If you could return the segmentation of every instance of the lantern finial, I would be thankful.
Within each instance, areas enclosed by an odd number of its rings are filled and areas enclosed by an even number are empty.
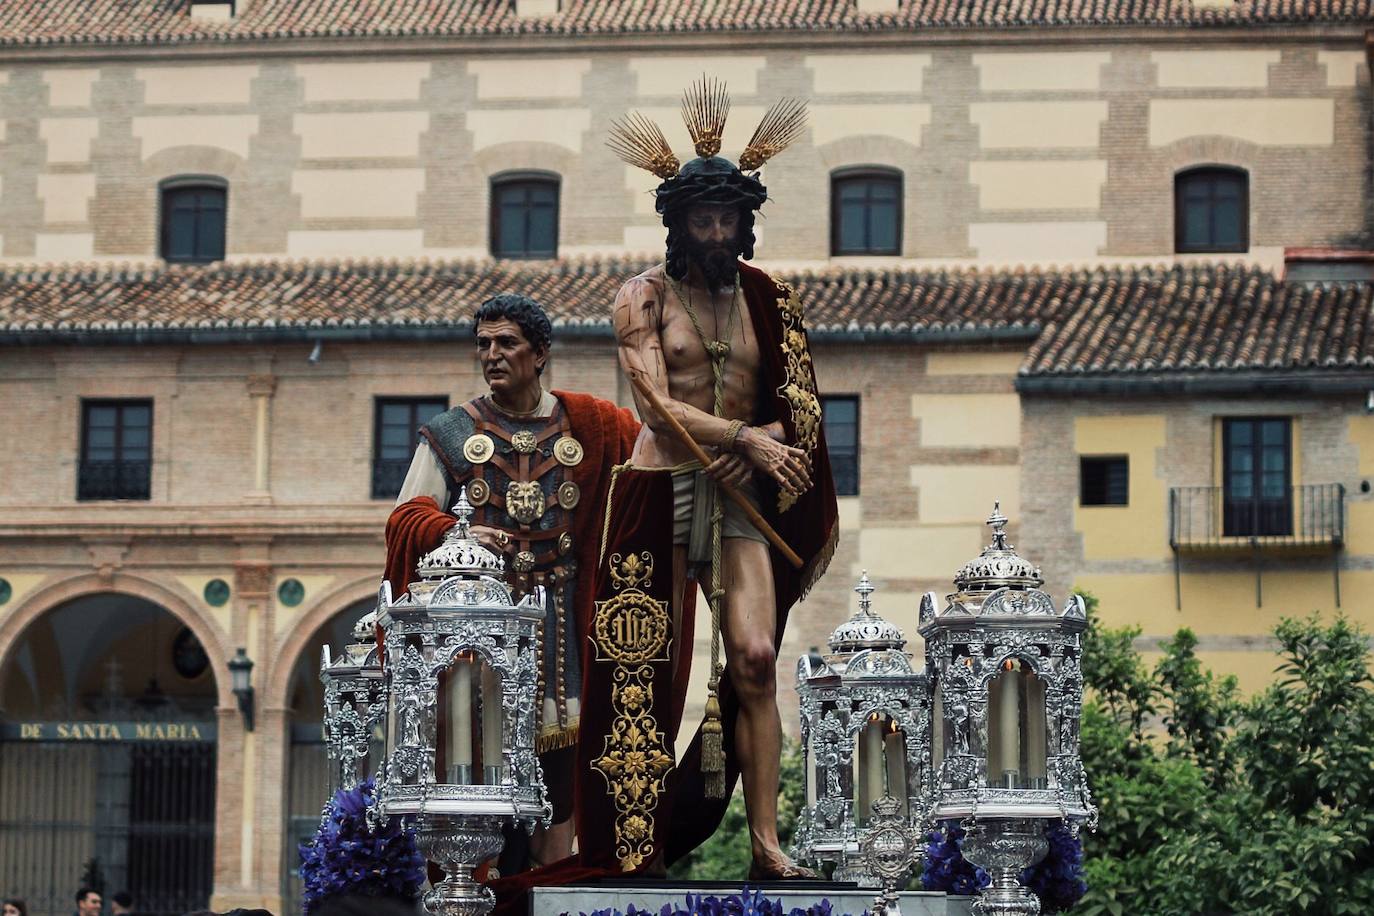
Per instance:
[[[1000,510],[1000,499],[994,502],[994,510],[985,523],[993,529],[993,549],[1002,550],[1008,550],[1013,549],[1006,539],[1005,527],[1009,520]]]
[[[870,580],[867,571],[863,569],[859,583],[855,586],[854,590],[859,596],[859,613],[868,616],[872,616],[872,608],[871,596],[875,589]]]
[[[457,500],[452,511],[458,520],[457,527],[457,536],[465,540],[470,537],[470,525],[469,520],[473,512],[472,507],[466,496],[466,487],[460,487]]]

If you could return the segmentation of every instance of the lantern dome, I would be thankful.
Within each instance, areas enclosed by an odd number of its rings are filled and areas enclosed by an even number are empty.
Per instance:
[[[484,547],[472,536],[469,521],[473,511],[464,490],[460,488],[457,502],[453,508],[458,521],[446,534],[441,544],[418,561],[417,570],[422,580],[440,580],[450,577],[476,578],[484,576],[502,577],[504,567],[503,558]]]
[[[954,584],[963,593],[988,593],[1004,588],[1028,590],[1040,588],[1044,581],[1038,567],[1019,556],[1008,541],[1004,529],[1008,520],[1000,511],[1000,503],[995,502],[993,513],[986,522],[993,530],[993,540],[978,557],[965,564],[955,575]]]
[[[856,653],[863,650],[882,649],[900,650],[906,645],[906,639],[900,628],[872,612],[871,595],[875,589],[865,570],[862,574],[860,582],[854,589],[860,596],[859,609],[854,615],[835,629],[830,636],[828,643],[832,652],[836,654]]]

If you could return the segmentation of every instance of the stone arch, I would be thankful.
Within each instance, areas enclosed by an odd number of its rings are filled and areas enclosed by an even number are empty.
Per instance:
[[[374,573],[354,579],[335,588],[315,603],[311,610],[298,619],[278,644],[272,672],[262,698],[266,709],[285,709],[289,701],[290,679],[299,655],[314,634],[332,618],[352,605],[376,596],[380,583],[378,576]]]
[[[518,141],[497,144],[483,148],[473,154],[472,161],[479,174],[486,180],[501,172],[515,170],[532,170],[556,172],[565,182],[578,166],[579,156],[570,149],[557,144],[533,141]]]
[[[165,148],[154,153],[141,163],[143,175],[153,180],[154,186],[159,181],[181,175],[214,175],[231,182],[245,175],[246,160],[232,151],[219,147],[192,145],[184,145]]]
[[[228,708],[235,705],[227,663],[228,656],[221,630],[170,588],[153,580],[122,572],[106,578],[94,573],[69,578],[39,590],[32,594],[0,621],[0,671],[6,668],[27,627],[47,613],[72,600],[90,595],[115,593],[128,595],[154,603],[191,630],[206,651],[215,681],[218,706]]]

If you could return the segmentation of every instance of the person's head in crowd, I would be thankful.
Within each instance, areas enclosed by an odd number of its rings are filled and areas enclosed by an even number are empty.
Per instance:
[[[88,887],[82,887],[77,892],[75,896],[77,911],[77,916],[100,916],[103,904],[103,899],[101,894],[98,890]]]
[[[17,898],[8,898],[3,901],[3,906],[0,910],[0,916],[27,916],[27,910],[25,902],[21,899]]]
[[[422,911],[417,901],[408,901],[392,897],[381,897],[350,895],[339,895],[327,898],[317,907],[310,911],[310,916],[418,916]]]
[[[120,891],[112,896],[111,900],[112,906],[112,913],[116,916],[124,916],[133,912],[133,899],[131,894],[127,891]]]

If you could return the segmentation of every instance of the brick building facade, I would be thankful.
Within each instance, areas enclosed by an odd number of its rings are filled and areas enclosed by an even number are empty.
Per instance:
[[[875,576],[877,608],[913,633],[918,594],[947,591],[953,572],[984,543],[983,519],[997,498],[1057,595],[1076,583],[1100,593],[1105,615],[1161,636],[1183,622],[1204,632],[1208,661],[1246,675],[1273,614],[1334,606],[1333,561],[1350,612],[1369,623],[1374,524],[1361,480],[1374,474],[1374,435],[1363,392],[1374,388],[1370,285],[1359,257],[1338,261],[1344,282],[1285,282],[1284,248],[1370,248],[1368,3],[1332,3],[1296,18],[1282,4],[1170,2],[1148,16],[1121,2],[1093,23],[1061,4],[899,2],[736,3],[723,18],[685,2],[448,3],[240,0],[228,19],[219,5],[15,3],[0,28],[0,421],[11,436],[0,470],[0,821],[37,816],[18,770],[61,759],[82,803],[41,816],[77,838],[44,860],[15,858],[24,835],[0,834],[0,884],[64,908],[77,863],[102,857],[115,880],[135,881],[138,850],[107,839],[143,815],[108,801],[133,771],[77,756],[131,742],[22,744],[23,724],[175,720],[213,724],[207,890],[214,908],[289,903],[294,835],[319,809],[317,650],[375,594],[388,499],[374,492],[381,405],[392,399],[464,401],[482,391],[465,321],[482,298],[507,288],[530,292],[548,305],[558,328],[548,383],[627,402],[606,317],[615,289],[662,247],[648,179],[603,148],[608,123],[633,108],[656,118],[685,153],[675,105],[683,86],[704,71],[728,82],[734,106],[724,150],[738,151],[767,103],[788,94],[809,100],[812,124],[801,142],[768,165],[756,262],[796,282],[806,300],[822,394],[856,404],[857,494],[841,498],[842,541],[831,571],[793,616],[778,673],[785,724],[792,726],[791,663],[846,615],[860,568]],[[1343,542],[1264,556],[1264,612],[1253,613],[1251,556],[1184,551],[1176,583],[1169,490],[1224,483],[1222,419],[1288,416],[1291,486],[1342,484]],[[1191,168],[1216,166],[1244,176],[1243,249],[1180,252],[1174,182]],[[554,189],[556,259],[494,259],[493,201],[512,180]],[[854,175],[889,182],[900,204],[892,253],[837,254],[839,187]],[[134,444],[146,435],[147,495],[80,499],[89,449],[106,419]],[[165,266],[178,189],[210,189],[196,232],[223,211],[223,254]],[[1080,506],[1081,458],[1128,456],[1128,505]],[[228,661],[240,646],[254,662],[255,724],[248,732],[231,690]]]

